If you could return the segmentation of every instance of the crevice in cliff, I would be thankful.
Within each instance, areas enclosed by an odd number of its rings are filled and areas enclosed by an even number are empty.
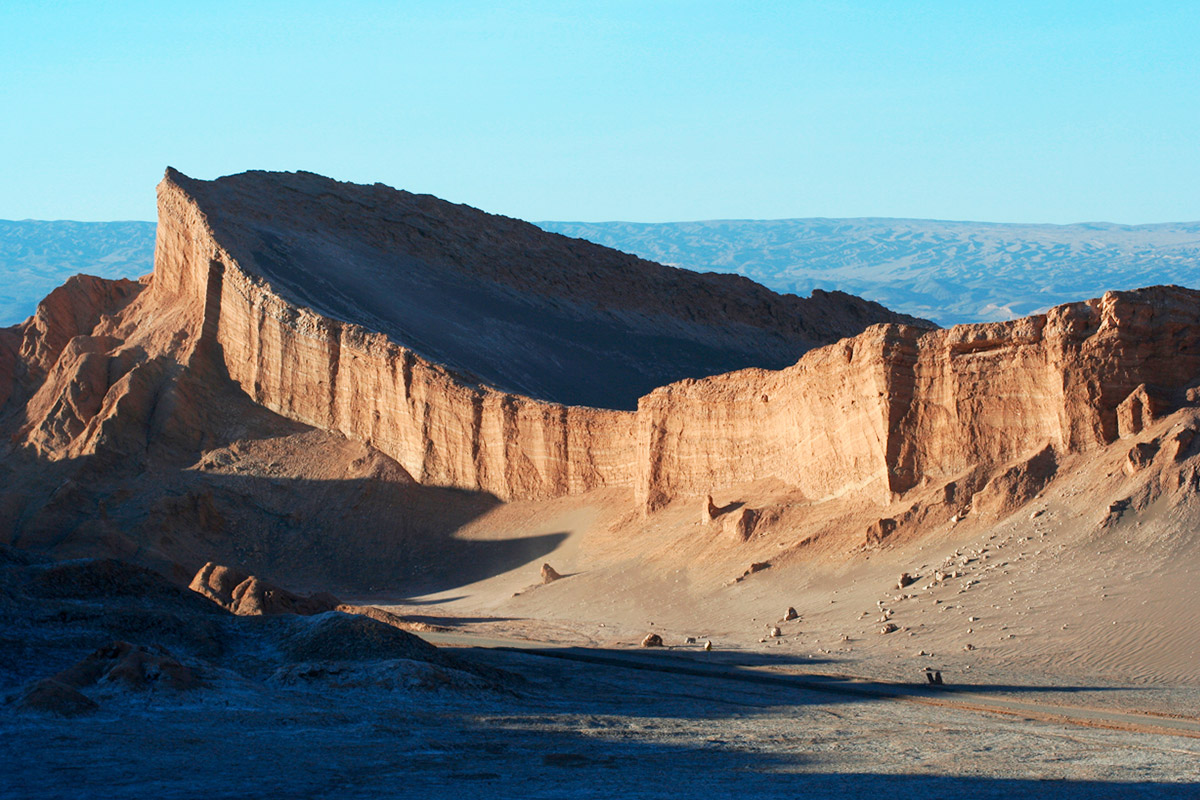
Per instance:
[[[887,436],[885,454],[888,488],[896,496],[916,486],[920,478],[916,465],[917,448],[914,433],[916,408],[915,404],[916,378],[915,369],[918,359],[917,341],[924,331],[904,326],[889,326],[883,343],[882,362]]]
[[[329,350],[327,365],[327,377],[328,383],[327,390],[328,424],[330,428],[337,429],[339,416],[338,411],[338,381],[343,350],[342,345],[342,327],[332,321],[327,331],[327,338]]]

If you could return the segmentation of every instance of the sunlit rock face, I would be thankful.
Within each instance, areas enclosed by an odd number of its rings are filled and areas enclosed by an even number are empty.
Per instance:
[[[873,322],[912,320],[853,297],[823,293],[809,300],[779,295],[741,277],[702,275],[649,262],[607,248],[545,232],[528,223],[385,187],[348,184],[309,174],[251,172],[211,181],[197,181],[171,171],[161,187],[166,212],[178,203],[194,207],[204,219],[205,236],[229,256],[229,266],[295,306],[309,309],[327,320],[357,325],[405,347],[424,359],[501,390],[566,405],[634,409],[639,396],[674,380],[707,376],[746,367],[778,368],[790,365],[806,350],[855,334]],[[189,234],[186,213],[162,217],[159,244]],[[158,271],[169,267],[159,255]]]
[[[670,381],[750,366],[783,367],[817,344],[836,340],[880,320],[916,321],[847,295],[823,293],[809,300],[775,294],[742,278],[688,273],[543,231],[521,222],[385,187],[344,184],[309,174],[248,173],[211,182],[194,181],[171,170],[160,186],[160,216],[153,292],[164,306],[186,304],[204,311],[203,337],[216,342],[226,371],[254,400],[285,416],[364,439],[397,459],[419,481],[487,490],[503,498],[552,496],[633,481],[635,415],[607,409],[634,408],[640,395]]]
[[[51,295],[24,326],[0,330],[0,394],[5,432],[19,445],[51,460],[102,453],[111,458],[133,457],[165,442],[200,450],[225,407],[209,398],[220,385],[285,418],[365,444],[394,463],[392,471],[418,483],[478,490],[502,499],[557,497],[603,487],[627,487],[644,509],[761,478],[781,480],[815,501],[855,494],[878,504],[972,472],[978,490],[992,473],[1028,462],[1050,471],[1055,456],[1097,448],[1185,399],[1185,390],[1200,377],[1200,292],[1170,286],[1110,294],[1016,321],[935,330],[845,295],[821,295],[806,301],[774,294],[744,279],[685,273],[460,206],[379,186],[355,186],[307,174],[248,173],[203,183],[170,170],[161,184],[155,272],[138,284],[79,277]],[[1008,483],[1033,492],[1019,468]]]

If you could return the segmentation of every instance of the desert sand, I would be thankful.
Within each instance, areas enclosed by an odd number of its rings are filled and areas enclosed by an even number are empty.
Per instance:
[[[73,277],[23,325],[0,330],[0,525],[3,562],[0,686],[6,790],[13,796],[245,794],[246,785],[286,796],[395,796],[665,796],[696,789],[773,796],[871,796],[887,788],[1000,796],[1193,796],[1200,773],[1200,660],[1190,622],[1200,591],[1200,293],[1172,286],[1108,293],[1018,321],[940,329],[843,295],[788,299],[739,279],[689,275],[430,198],[303,175],[256,173],[203,183],[170,171],[162,183],[155,273],[137,282]],[[659,341],[660,351],[596,332],[606,326]],[[470,296],[480,302],[466,309],[429,300]]]

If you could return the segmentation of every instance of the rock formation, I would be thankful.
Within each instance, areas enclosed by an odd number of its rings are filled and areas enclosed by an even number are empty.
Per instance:
[[[328,593],[319,593],[306,597],[298,595],[238,570],[208,562],[195,576],[188,587],[239,616],[251,616],[283,614],[314,615],[340,608],[340,601]]]
[[[204,183],[169,170],[160,187],[155,274],[139,282],[77,277],[51,294],[23,326],[0,330],[0,427],[16,444],[13,475],[56,466],[53,491],[0,492],[0,525],[54,542],[69,518],[82,549],[146,552],[109,520],[105,499],[84,525],[72,517],[97,475],[165,453],[191,471],[220,468],[233,451],[220,449],[255,426],[304,425],[357,444],[362,503],[381,482],[434,514],[441,501],[422,501],[411,487],[453,487],[504,500],[552,498],[602,488],[624,488],[649,513],[681,497],[701,502],[705,522],[718,512],[708,499],[716,489],[773,479],[812,503],[852,496],[882,507],[915,492],[940,493],[962,510],[981,489],[980,508],[1002,514],[1038,494],[1063,457],[1103,447],[1186,402],[1200,374],[1200,292],[1170,286],[1113,293],[1016,321],[937,330],[846,295],[779,296],[738,277],[692,274],[544,232],[520,222],[380,186],[353,186],[306,174],[249,173]],[[209,491],[192,489],[135,512],[162,533],[155,546],[186,562],[185,580],[212,555],[204,541],[230,536],[231,520]],[[761,508],[731,515],[730,538],[743,539],[773,516]],[[904,519],[877,513],[867,541],[875,546],[918,515],[915,505]],[[172,540],[181,519],[192,537],[184,558]]]

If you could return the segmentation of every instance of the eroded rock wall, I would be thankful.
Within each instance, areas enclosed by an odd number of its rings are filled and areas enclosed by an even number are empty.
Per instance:
[[[856,336],[811,351],[783,371],[752,369],[664,385],[642,397],[635,412],[560,405],[500,391],[429,360],[385,334],[320,314],[280,293],[223,247],[194,199],[168,176],[159,187],[160,215],[154,277],[144,285],[78,277],[49,297],[25,325],[0,331],[0,400],[18,440],[48,459],[85,455],[107,440],[129,453],[166,434],[190,448],[203,441],[207,410],[189,399],[192,383],[232,380],[250,399],[285,417],[367,443],[394,459],[420,483],[485,491],[502,499],[547,498],[603,487],[629,487],[649,510],[680,497],[702,497],[724,487],[775,477],[816,501],[854,493],[881,505],[922,486],[946,484],[969,472],[981,481],[1048,449],[1055,457],[1105,446],[1147,415],[1186,401],[1183,389],[1200,379],[1200,292],[1170,286],[1112,294],[1017,321],[932,331],[899,324],[874,325]]]
[[[856,337],[806,354],[795,366],[778,372],[746,371],[666,386],[643,398],[639,408],[636,488],[640,497],[651,509],[679,496],[700,496],[722,486],[776,477],[819,501],[857,490],[882,504],[926,482],[946,482],[972,469],[992,469],[1051,447],[1059,453],[1084,452],[1106,445],[1118,437],[1117,409],[1131,393],[1151,386],[1166,406],[1200,376],[1200,292],[1174,287],[1157,287],[1133,292],[1110,292],[1100,299],[1054,308],[1047,314],[1006,323],[973,325],[931,332],[896,325],[876,326]]]
[[[204,217],[179,187],[166,179],[160,187],[160,219],[154,288],[164,302],[185,302],[204,309],[204,338],[217,345],[213,353],[230,376],[253,400],[289,418],[366,441],[391,456],[420,482],[488,491],[503,499],[550,497],[628,483],[632,465],[634,414],[539,402],[472,383],[380,335],[291,304],[250,275],[214,239]]]

